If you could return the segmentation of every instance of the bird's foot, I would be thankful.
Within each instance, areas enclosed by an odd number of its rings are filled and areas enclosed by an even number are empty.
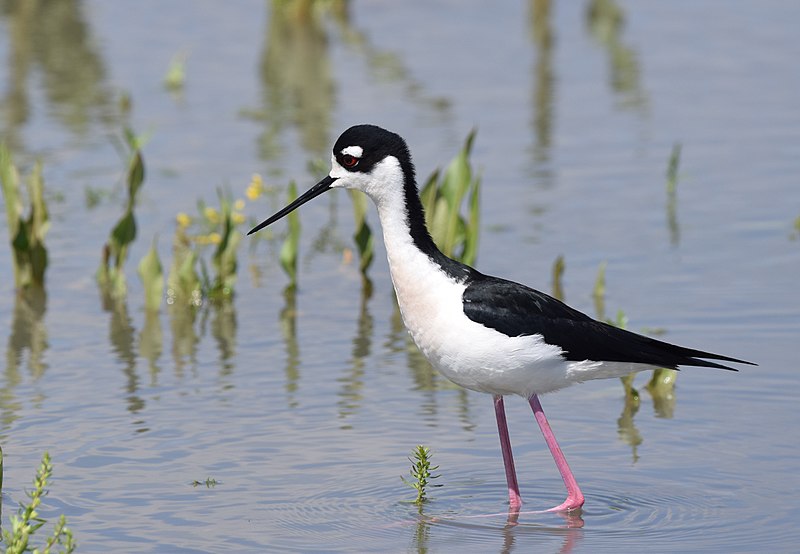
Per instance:
[[[561,504],[546,511],[549,512],[570,512],[578,510],[584,505],[584,495],[579,491],[572,491],[568,496],[566,500]]]

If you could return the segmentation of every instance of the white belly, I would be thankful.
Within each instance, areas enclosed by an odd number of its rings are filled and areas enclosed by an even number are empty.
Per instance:
[[[462,296],[466,285],[457,282],[413,244],[401,199],[390,195],[377,201],[392,279],[403,319],[415,343],[434,368],[455,383],[468,389],[498,395],[517,394],[529,399],[533,395],[554,391],[572,384],[590,379],[620,376],[649,366],[591,361],[567,362],[558,346],[547,344],[541,335],[510,337],[467,318],[463,310]]]

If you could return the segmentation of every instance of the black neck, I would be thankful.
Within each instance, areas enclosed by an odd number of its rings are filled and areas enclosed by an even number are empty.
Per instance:
[[[445,272],[451,277],[461,282],[471,280],[479,276],[479,272],[464,264],[450,258],[441,252],[433,240],[426,226],[424,208],[421,202],[417,188],[414,169],[409,159],[400,163],[405,177],[404,196],[410,235],[415,246],[425,254]]]

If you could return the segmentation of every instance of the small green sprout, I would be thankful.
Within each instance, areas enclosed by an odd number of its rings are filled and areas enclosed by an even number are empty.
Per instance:
[[[564,299],[563,280],[563,276],[565,269],[565,261],[563,255],[559,255],[554,261],[552,269],[553,289],[553,296],[557,299],[563,301]]]
[[[180,52],[172,57],[166,74],[164,78],[164,87],[171,91],[178,91],[184,88],[186,77],[186,62],[188,55],[184,52]]]
[[[599,266],[593,290],[592,295],[595,299],[602,298],[606,295],[606,271],[607,263],[606,261],[602,261]]]
[[[426,489],[429,484],[429,481],[440,477],[440,475],[432,475],[432,472],[437,470],[440,466],[431,466],[430,460],[432,456],[429,448],[419,444],[412,452],[413,457],[408,458],[411,463],[410,475],[415,481],[408,480],[401,476],[401,480],[407,485],[413,488],[417,491],[417,498],[412,502],[419,505],[428,500]],[[440,485],[430,485],[433,486],[442,486]]]
[[[212,488],[221,483],[221,482],[211,477],[207,477],[204,481],[193,480],[191,483],[192,486],[195,487],[202,485],[204,485],[208,488]]]
[[[10,517],[10,529],[3,529],[2,537],[6,547],[6,553],[16,554],[31,551],[30,541],[32,537],[47,521],[38,516],[38,510],[43,497],[47,495],[46,487],[51,476],[53,468],[49,454],[45,452],[33,483],[34,489],[26,493],[29,499],[27,503],[21,503],[16,515]],[[70,553],[74,551],[76,546],[71,530],[66,526],[66,516],[61,515],[50,537],[48,537],[42,549],[33,549],[33,552],[49,553],[60,547],[60,552]]]

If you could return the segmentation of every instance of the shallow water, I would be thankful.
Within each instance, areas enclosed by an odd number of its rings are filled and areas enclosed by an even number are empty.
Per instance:
[[[82,552],[361,551],[743,552],[795,550],[800,461],[796,440],[797,345],[800,334],[800,239],[792,224],[800,214],[800,82],[795,2],[621,3],[626,25],[618,32],[600,36],[586,24],[587,3],[563,2],[534,18],[536,3],[441,2],[433,4],[352,2],[345,20],[325,12],[298,23],[263,2],[241,2],[223,6],[208,2],[140,2],[135,6],[97,2],[30,3],[25,14],[9,6],[0,12],[0,125],[25,175],[35,157],[42,157],[52,220],[46,304],[38,309],[15,297],[9,248],[0,247],[0,330],[8,339],[0,395],[0,441],[5,455],[4,520],[23,497],[44,449],[52,454],[56,473],[42,515],[66,514]],[[240,197],[254,172],[280,192],[246,205],[247,215],[260,220],[283,203],[290,178],[302,189],[316,182],[307,161],[324,159],[342,129],[360,121],[381,124],[407,137],[421,180],[454,157],[471,127],[478,129],[472,160],[482,173],[480,269],[551,291],[551,263],[563,254],[566,301],[597,316],[591,293],[599,264],[607,260],[606,316],[623,309],[633,330],[663,328],[667,340],[759,362],[736,373],[689,368],[679,375],[674,398],[652,400],[639,376],[640,409],[626,412],[622,386],[615,380],[588,383],[543,398],[544,407],[588,501],[581,516],[525,513],[508,522],[504,477],[491,400],[448,384],[422,361],[399,322],[380,240],[370,272],[374,291],[365,297],[356,262],[347,262],[353,228],[349,198],[334,192],[303,208],[299,289],[287,295],[274,241],[243,242],[235,301],[227,307],[204,306],[193,320],[163,305],[159,316],[147,316],[135,267],[155,236],[166,266],[177,212],[194,213],[198,198],[211,202],[225,183]],[[137,213],[139,234],[128,263],[128,300],[105,308],[93,280],[103,242],[121,213],[123,161],[113,144],[126,120],[117,106],[121,90],[132,97],[131,127],[151,137],[143,149],[148,171]],[[563,486],[525,402],[510,398],[506,404],[526,511],[560,503]],[[413,446],[430,445],[442,476],[421,512],[400,480]],[[189,54],[183,91],[170,94],[161,84],[170,60],[180,50]],[[666,164],[674,144],[682,145],[676,200],[666,195]],[[101,194],[97,207],[87,206],[86,189]],[[3,209],[0,243],[9,244]],[[219,484],[191,486],[209,477]]]

